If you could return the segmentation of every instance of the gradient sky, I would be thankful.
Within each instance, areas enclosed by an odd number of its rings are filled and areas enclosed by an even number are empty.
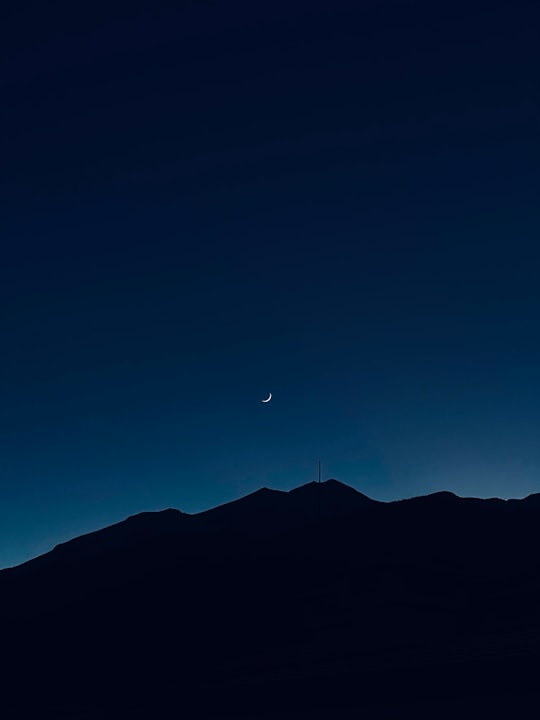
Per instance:
[[[285,490],[316,478],[319,456],[325,477],[335,477],[382,501],[447,489],[461,495],[517,497],[540,491],[540,250],[540,118],[536,2],[331,2],[199,2],[13,3],[1,26],[1,175],[0,567],[10,566],[50,549],[55,544],[142,511],[174,507],[194,513],[265,486]]]

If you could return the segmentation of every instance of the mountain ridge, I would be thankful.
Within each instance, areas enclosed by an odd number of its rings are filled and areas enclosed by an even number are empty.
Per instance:
[[[108,528],[76,538],[23,565],[0,572],[3,691],[0,695],[1,717],[107,718],[164,716],[181,699],[191,718],[265,718],[266,703],[273,703],[276,714],[296,701],[299,717],[317,717],[320,694],[328,688],[327,702],[331,708],[337,696],[361,712],[397,687],[421,699],[431,692],[436,703],[445,693],[469,703],[470,695],[491,691],[494,659],[500,664],[499,681],[521,693],[526,676],[531,688],[536,687],[535,663],[540,662],[540,565],[540,495],[513,501],[470,499],[443,492],[396,502],[377,502],[341,482],[308,483],[287,492],[265,488],[194,516],[174,509],[136,514]],[[321,717],[340,717],[331,709]]]
[[[187,531],[236,530],[266,534],[290,530],[297,524],[311,523],[334,516],[344,515],[375,508],[418,505],[429,507],[434,511],[453,505],[463,507],[473,505],[484,508],[499,506],[500,508],[521,507],[540,508],[540,493],[534,493],[520,499],[482,498],[461,496],[449,491],[442,491],[391,501],[377,501],[354,488],[331,477],[320,483],[312,481],[286,491],[263,487],[236,499],[196,513],[187,513],[175,508],[136,513],[115,523],[70,539],[56,545],[49,551],[10,568],[1,569],[0,574],[6,571],[28,566],[37,562],[46,564],[75,549],[82,553],[118,549],[139,543],[154,537],[170,535]]]

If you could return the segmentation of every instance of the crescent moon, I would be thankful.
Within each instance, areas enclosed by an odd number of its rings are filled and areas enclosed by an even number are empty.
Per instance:
[[[260,401],[264,403],[265,403],[269,402],[272,398],[272,393],[269,393],[269,395],[267,399]]]

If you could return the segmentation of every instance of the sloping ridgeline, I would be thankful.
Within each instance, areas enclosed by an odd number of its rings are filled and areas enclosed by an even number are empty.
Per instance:
[[[1,717],[109,718],[156,717],[222,718],[387,717],[476,717],[503,711],[509,716],[537,704],[540,636],[540,494],[520,500],[482,500],[441,493],[390,503],[379,503],[332,479],[283,492],[264,488],[237,501],[192,516],[175,510],[137,515],[115,525],[62,544],[49,553],[17,567],[0,572],[2,663]]]

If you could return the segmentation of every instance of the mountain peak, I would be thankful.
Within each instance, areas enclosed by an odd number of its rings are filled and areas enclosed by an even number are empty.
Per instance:
[[[288,492],[289,495],[312,495],[320,490],[325,501],[330,498],[349,498],[355,504],[352,509],[358,504],[358,501],[365,501],[371,503],[377,502],[354,488],[339,481],[333,478],[320,482],[312,481],[293,489]]]

